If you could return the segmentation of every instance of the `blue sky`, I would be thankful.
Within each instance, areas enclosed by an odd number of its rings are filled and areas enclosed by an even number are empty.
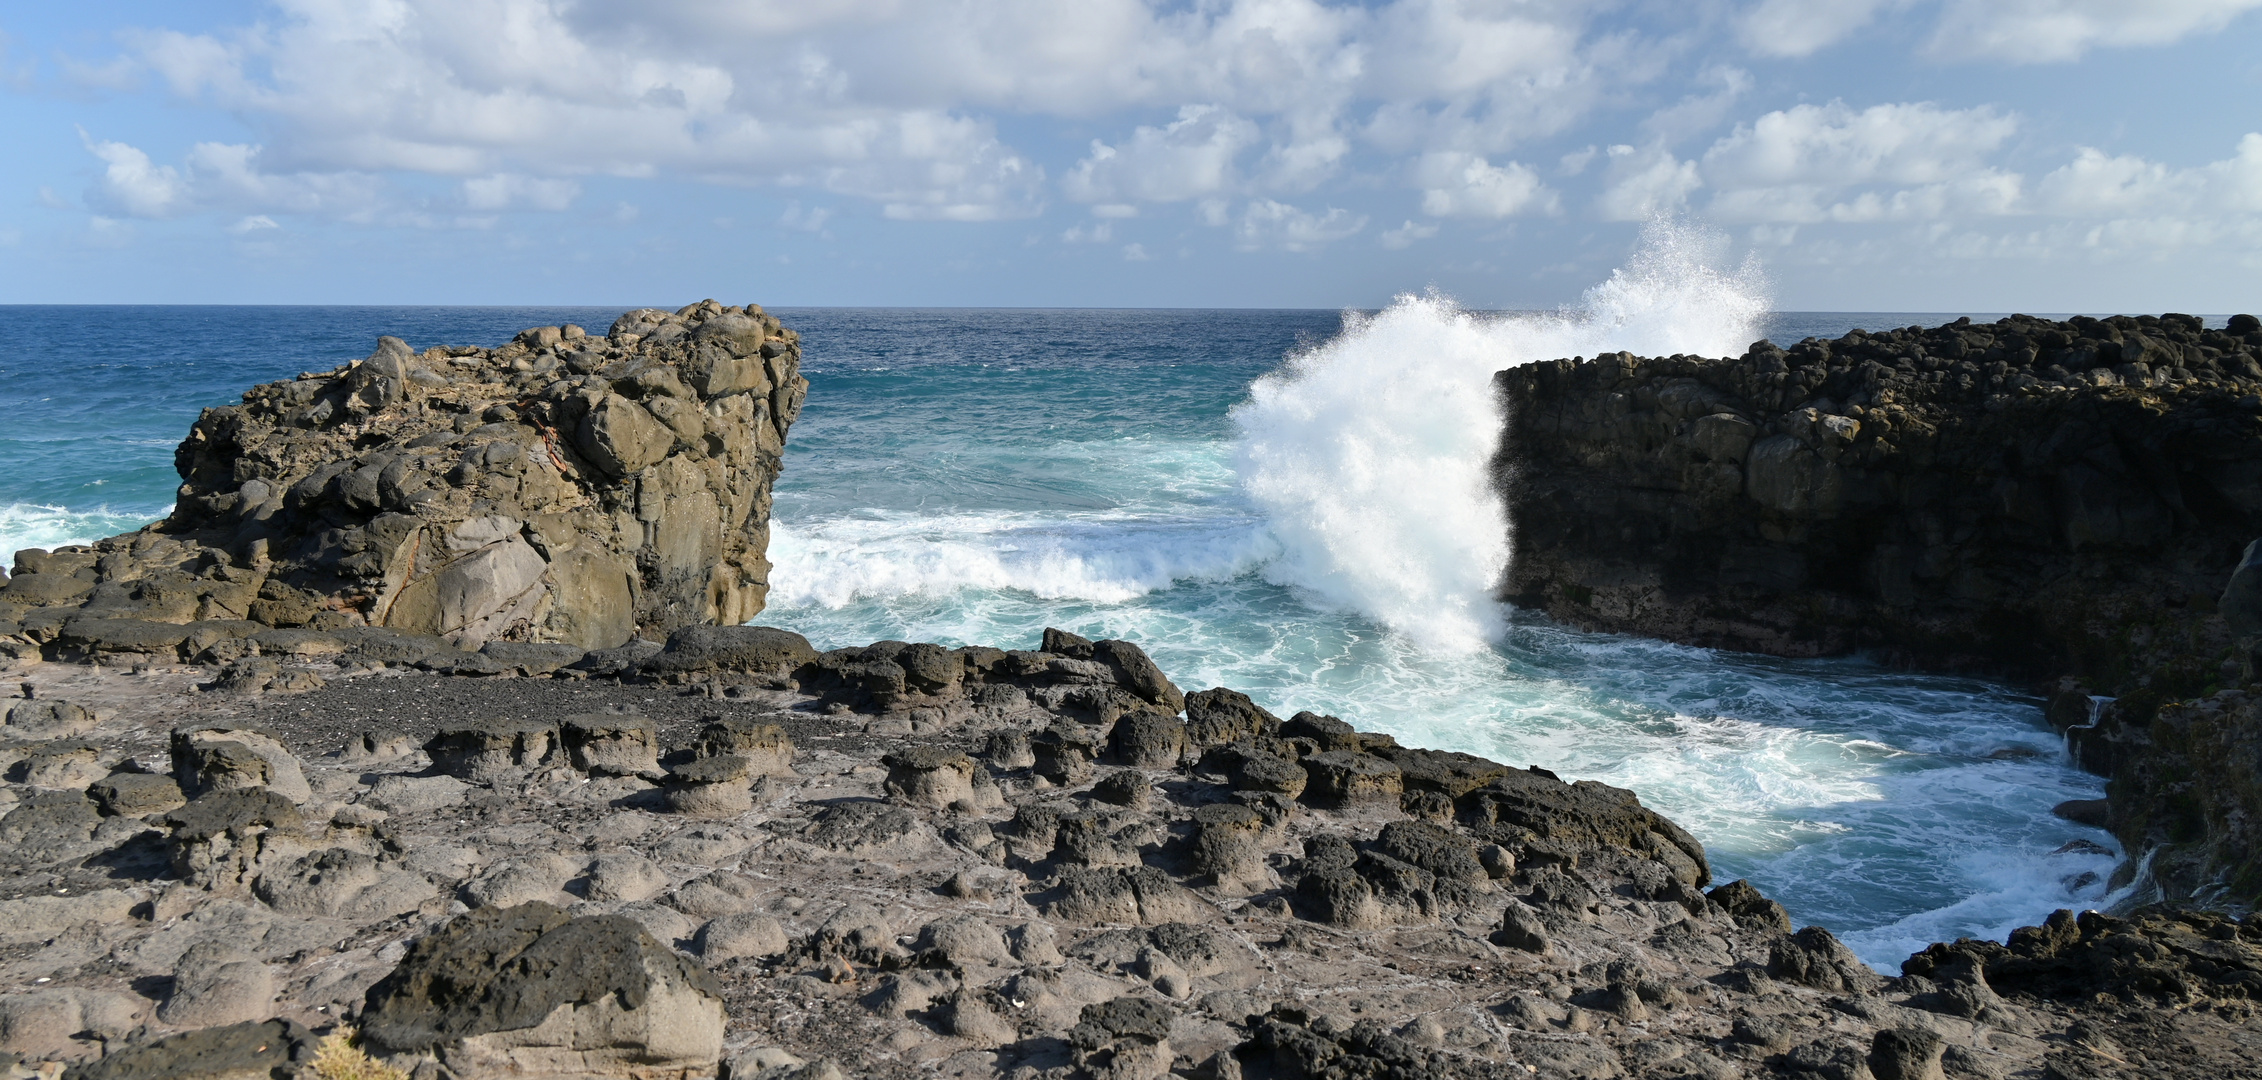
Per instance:
[[[1735,0],[1679,2],[1144,0],[287,0],[277,3],[175,2],[11,5],[0,18],[0,108],[12,149],[0,166],[0,302],[259,303],[675,303],[706,296],[779,305],[1376,306],[1398,292],[1436,287],[1473,306],[1544,307],[1571,300],[1625,258],[1643,219],[1664,212],[1713,225],[1735,259],[1757,257],[1784,309],[2234,312],[2262,306],[2262,0]]]

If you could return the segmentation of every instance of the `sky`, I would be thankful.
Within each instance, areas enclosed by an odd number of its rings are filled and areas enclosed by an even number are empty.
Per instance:
[[[0,303],[679,304],[703,297],[786,306],[1372,307],[1429,288],[1479,308],[1538,308],[1571,302],[1625,259],[1644,221],[1662,215],[1715,229],[1726,261],[1758,260],[1783,310],[2228,313],[2262,304],[2262,0],[1370,0],[279,0],[153,0],[0,7]]]

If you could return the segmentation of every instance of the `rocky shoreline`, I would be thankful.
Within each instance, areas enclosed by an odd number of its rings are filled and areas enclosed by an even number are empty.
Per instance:
[[[2029,680],[2051,698],[2050,715],[2084,768],[2112,778],[2108,806],[2067,808],[2113,830],[2168,897],[2250,904],[2262,897],[2262,796],[2244,770],[2216,767],[2262,754],[2253,652],[2262,617],[2227,620],[2218,602],[2262,525],[2262,322],[2242,314],[2217,331],[2188,315],[2054,321],[2025,317],[1802,340],[1786,349],[1762,341],[1737,358],[1603,356],[1528,365],[1497,375],[1508,423],[1495,471],[1508,498],[1514,553],[1505,598],[1578,627],[1797,657],[1865,651],[1892,663]]]
[[[1227,687],[1186,693],[1135,644],[1049,631],[1028,650],[891,642],[820,652],[792,632],[738,625],[763,602],[769,487],[803,391],[797,338],[755,305],[627,313],[604,337],[537,327],[501,349],[409,348],[387,338],[368,361],[251,390],[242,406],[208,411],[181,450],[181,502],[168,522],[80,549],[22,553],[0,597],[0,663],[13,686],[0,739],[0,1064],[14,1077],[146,1078],[829,1077],[1637,1077],[2248,1076],[2261,1056],[2262,921],[2178,908],[2057,914],[2005,941],[1937,944],[1886,977],[1743,882],[1714,883],[1702,845],[1624,789],[1422,748],[1309,712],[1283,718]]]
[[[1936,945],[1892,979],[1868,970],[1821,928],[1800,929],[1748,884],[1710,882],[1701,846],[1625,791],[1462,755],[1416,750],[1323,716],[1277,717],[1230,689],[1183,694],[1133,646],[1054,632],[1028,652],[884,642],[820,654],[783,630],[694,628],[631,661],[600,651],[545,676],[444,674],[359,649],[283,662],[285,690],[228,691],[218,670],[171,663],[48,665],[15,672],[33,696],[10,702],[0,883],[0,1051],[86,1077],[307,1076],[321,1034],[345,1027],[410,1076],[1228,1076],[2243,1076],[2262,1046],[2250,998],[2262,988],[2262,924],[2202,912],[2062,913],[2008,942]]]

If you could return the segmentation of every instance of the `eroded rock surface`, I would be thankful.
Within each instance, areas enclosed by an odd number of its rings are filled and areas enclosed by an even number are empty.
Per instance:
[[[479,674],[548,672],[594,650],[691,625],[744,622],[764,606],[768,509],[785,437],[805,395],[797,335],[756,306],[727,307],[709,299],[674,312],[631,310],[600,337],[569,326],[532,328],[498,349],[436,345],[419,352],[388,336],[365,361],[248,390],[241,404],[205,410],[175,455],[183,483],[173,515],[155,526],[83,547],[20,552],[0,594],[0,630],[47,655],[133,654],[150,661],[329,660],[356,648],[418,660],[455,648],[442,662]],[[28,715],[10,726],[68,728],[67,719]],[[232,676],[265,687],[274,674],[252,666]],[[344,638],[305,630],[386,630]]]
[[[210,673],[39,666],[34,700],[85,700],[83,740],[110,775],[80,788],[1,787],[0,1050],[102,1076],[292,1076],[315,1036],[352,1026],[367,1049],[418,1075],[593,1077],[1222,1077],[2239,1076],[2255,1057],[2262,923],[2176,910],[2056,916],[2008,941],[1937,944],[1892,978],[1867,969],[1824,928],[1800,928],[1748,882],[1713,883],[1703,847],[1624,790],[1465,755],[1418,750],[1319,714],[1276,715],[1222,687],[1188,694],[1154,672],[1137,646],[1055,633],[1019,652],[890,642],[820,653],[782,630],[748,630],[529,678],[307,661],[326,686],[282,698],[193,691]]]

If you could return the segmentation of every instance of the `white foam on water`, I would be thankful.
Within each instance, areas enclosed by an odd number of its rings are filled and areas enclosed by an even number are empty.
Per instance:
[[[1507,522],[1489,473],[1503,424],[1490,383],[1499,370],[1538,361],[1623,350],[1645,355],[1737,353],[1757,337],[1768,308],[1763,279],[1753,263],[1731,273],[1713,265],[1724,244],[1704,230],[1659,220],[1648,227],[1636,255],[1570,309],[1544,314],[1499,316],[1468,312],[1441,295],[1402,296],[1376,316],[1347,314],[1342,334],[1298,355],[1251,386],[1251,399],[1232,414],[1241,434],[1235,462],[1244,489],[1265,514],[1285,553],[1266,570],[1271,579],[1306,590],[1326,606],[1365,613],[1429,648],[1468,653],[1497,638],[1504,626],[1500,606],[1490,595],[1508,562]]]
[[[73,510],[62,507],[35,503],[12,503],[0,506],[0,559],[11,559],[17,551],[28,548],[51,549],[65,545],[86,544],[102,538],[137,529],[164,516],[164,509],[99,507],[85,510]]]
[[[1248,518],[1210,518],[1098,513],[1067,516],[1009,512],[932,514],[876,511],[863,515],[771,526],[772,604],[789,608],[840,608],[856,601],[913,596],[942,598],[969,591],[1019,590],[1043,599],[1119,603],[1190,581],[1219,582],[1250,571],[1276,555],[1279,549],[1259,522]]]

